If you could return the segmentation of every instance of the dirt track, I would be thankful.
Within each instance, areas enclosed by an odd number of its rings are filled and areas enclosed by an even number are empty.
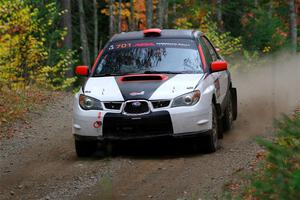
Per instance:
[[[239,91],[239,117],[230,133],[226,134],[222,142],[219,151],[213,154],[204,154],[200,151],[195,151],[190,141],[172,142],[166,141],[132,144],[119,146],[118,154],[112,157],[103,156],[99,152],[89,159],[79,159],[75,156],[73,140],[71,133],[71,107],[72,97],[68,95],[60,101],[50,106],[45,110],[35,114],[31,113],[28,118],[30,124],[16,125],[16,137],[0,142],[0,199],[129,199],[211,199],[216,199],[222,192],[224,184],[229,181],[234,173],[249,166],[259,148],[254,141],[255,136],[266,133],[270,129],[272,118],[276,113],[289,110],[279,102],[281,98],[286,101],[286,94],[290,95],[288,90],[282,97],[270,92],[273,79],[266,79],[264,75],[259,76],[255,75],[236,79],[236,84]],[[291,102],[288,98],[289,106],[299,102]],[[276,102],[271,100],[276,96]]]

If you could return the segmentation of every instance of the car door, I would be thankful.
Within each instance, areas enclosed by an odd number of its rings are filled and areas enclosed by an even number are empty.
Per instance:
[[[219,72],[215,72],[211,75],[215,76],[216,81],[215,82],[216,88],[220,87],[219,88],[219,98],[220,102],[223,102],[226,96],[227,91],[228,87],[228,80],[229,76],[227,71],[221,71]],[[209,40],[204,36],[202,36],[204,43],[208,50],[212,60],[212,62],[223,59],[216,53],[215,49]],[[209,65],[210,66],[211,62]]]

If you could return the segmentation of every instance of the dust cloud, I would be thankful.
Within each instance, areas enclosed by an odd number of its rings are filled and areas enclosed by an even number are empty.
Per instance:
[[[233,79],[233,84],[238,90],[239,114],[238,119],[235,123],[233,131],[232,130],[234,136],[230,137],[232,140],[241,139],[245,139],[250,137],[260,135],[269,132],[273,126],[274,118],[279,118],[282,113],[289,114],[300,105],[300,55],[292,56],[287,54],[267,59],[260,67],[248,72],[240,72],[232,73]]]

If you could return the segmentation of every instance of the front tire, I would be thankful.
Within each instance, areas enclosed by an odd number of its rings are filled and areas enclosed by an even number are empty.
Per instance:
[[[95,141],[87,141],[75,140],[75,145],[76,153],[78,157],[87,157],[92,155],[97,149],[97,142]]]
[[[214,104],[212,104],[212,128],[209,132],[209,134],[207,138],[207,143],[206,150],[208,153],[212,153],[216,151],[217,150],[219,145],[218,134],[219,129],[218,118],[217,112]]]

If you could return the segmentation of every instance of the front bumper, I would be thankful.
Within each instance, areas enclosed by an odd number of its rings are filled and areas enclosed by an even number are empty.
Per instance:
[[[199,103],[194,106],[188,107],[178,107],[172,108],[170,107],[162,109],[151,109],[151,112],[147,114],[136,116],[130,116],[122,114],[121,111],[111,110],[87,110],[82,110],[76,98],[74,102],[73,113],[73,133],[76,137],[79,136],[92,137],[101,140],[110,139],[108,140],[134,139],[160,137],[166,137],[164,136],[178,137],[193,136],[195,135],[204,134],[211,129],[211,120],[212,116],[211,109],[211,101],[207,101],[203,98]],[[95,126],[95,122],[100,122],[100,126]]]
[[[138,140],[138,141],[142,140],[146,140],[151,139],[151,140],[160,139],[164,139],[162,138],[169,139],[183,139],[196,138],[210,135],[210,130],[206,130],[204,131],[195,132],[180,134],[165,134],[145,135],[136,136],[132,137],[116,136],[111,137],[95,136],[86,136],[74,134],[74,136],[75,140],[84,141],[99,141],[103,142],[118,141],[127,141]]]

